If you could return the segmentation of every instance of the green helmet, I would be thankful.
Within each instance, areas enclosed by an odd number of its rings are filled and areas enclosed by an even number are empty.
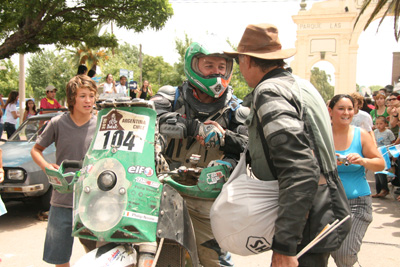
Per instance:
[[[224,55],[222,51],[216,51],[210,52],[203,46],[195,42],[190,45],[187,50],[185,55],[185,59],[184,70],[186,76],[190,83],[195,86],[203,92],[212,97],[217,98],[221,97],[228,86],[232,76],[233,66],[233,59],[225,55]],[[211,56],[220,57],[226,59],[226,74],[214,74],[205,76],[199,71],[199,59],[207,56]]]

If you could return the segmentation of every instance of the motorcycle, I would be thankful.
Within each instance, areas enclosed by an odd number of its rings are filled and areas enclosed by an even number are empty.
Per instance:
[[[200,266],[192,223],[184,200],[181,195],[197,198],[216,199],[229,175],[229,169],[224,165],[202,168],[195,166],[200,158],[194,154],[191,158],[192,166],[169,171],[165,160],[160,152],[160,147],[157,143],[158,138],[157,115],[152,101],[135,99],[104,97],[96,103],[98,111],[97,128],[91,144],[83,162],[64,161],[57,171],[46,169],[49,180],[55,189],[62,193],[74,192],[73,209],[73,236],[95,241],[102,246],[88,253],[77,262],[74,266],[136,266],[140,267],[159,266]],[[77,168],[78,172],[65,172],[69,168]],[[67,182],[72,175],[72,180]]]

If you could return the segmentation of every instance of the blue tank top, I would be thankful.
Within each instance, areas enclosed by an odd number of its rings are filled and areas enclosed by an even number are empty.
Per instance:
[[[338,166],[338,173],[344,187],[346,195],[348,199],[353,199],[358,197],[370,195],[371,193],[369,185],[366,179],[365,169],[362,165],[352,164],[347,166],[343,165]],[[360,127],[354,127],[354,134],[352,142],[349,148],[345,150],[341,151],[336,151],[336,153],[343,155],[347,155],[350,153],[357,153],[363,157],[364,157],[362,153],[361,136]]]

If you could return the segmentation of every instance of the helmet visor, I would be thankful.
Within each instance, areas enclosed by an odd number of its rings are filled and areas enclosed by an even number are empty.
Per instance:
[[[222,54],[213,54],[205,55],[199,53],[193,57],[191,66],[193,71],[200,77],[207,79],[221,78],[225,80],[229,80],[231,76],[233,67],[233,59]]]

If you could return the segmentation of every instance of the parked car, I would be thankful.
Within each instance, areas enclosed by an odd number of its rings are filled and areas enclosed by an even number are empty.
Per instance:
[[[46,175],[32,159],[30,152],[35,143],[37,138],[43,131],[48,121],[53,117],[63,113],[58,112],[56,113],[49,113],[41,115],[32,116],[25,121],[8,140],[0,140],[6,142],[0,147],[3,151],[3,166],[5,173],[4,182],[0,184],[0,192],[1,196],[4,201],[13,200],[30,200],[35,199],[39,201],[43,209],[48,210],[50,206],[50,201],[52,190]],[[43,151],[43,155],[48,162],[56,162],[55,149],[54,143]]]

